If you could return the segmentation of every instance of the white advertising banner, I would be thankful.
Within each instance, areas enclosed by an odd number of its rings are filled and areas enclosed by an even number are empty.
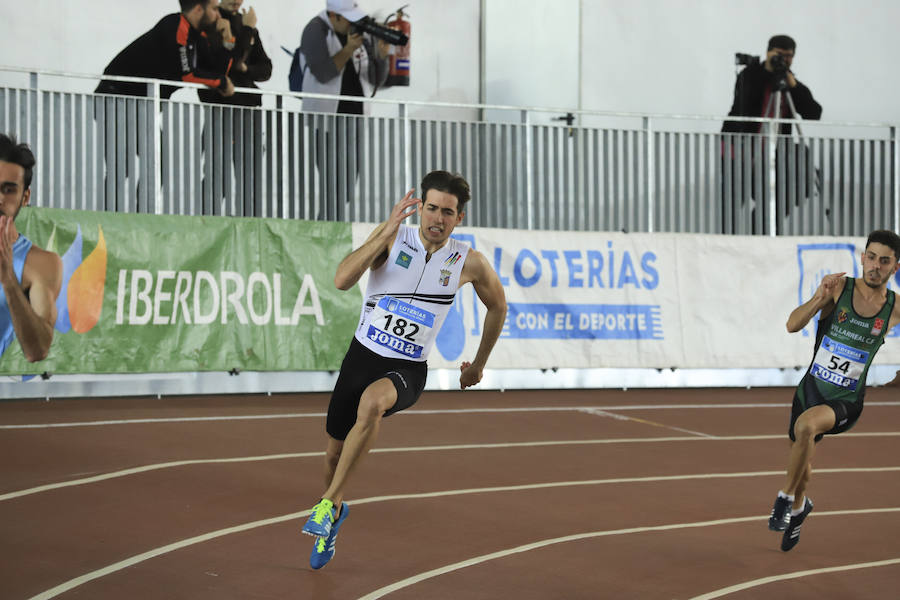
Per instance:
[[[811,359],[815,336],[815,319],[801,332],[789,334],[784,326],[790,311],[810,298],[825,273],[840,272],[859,277],[864,238],[811,238],[573,232],[523,231],[458,227],[453,235],[483,254],[497,271],[506,292],[508,312],[504,330],[489,360],[489,368],[781,368],[806,367]],[[475,356],[485,312],[470,284],[460,290],[428,360],[430,367],[453,368]],[[893,328],[875,363],[900,365],[900,327]],[[363,243],[373,225],[353,225],[354,248]],[[900,277],[893,278],[888,287],[900,291]]]

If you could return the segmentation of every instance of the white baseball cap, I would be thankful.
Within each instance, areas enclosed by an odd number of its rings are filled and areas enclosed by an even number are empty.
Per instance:
[[[355,0],[327,0],[326,6],[326,10],[339,14],[351,22],[356,22],[367,16],[365,12],[361,10]]]

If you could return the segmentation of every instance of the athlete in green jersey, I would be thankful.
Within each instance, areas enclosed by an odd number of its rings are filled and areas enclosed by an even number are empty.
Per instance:
[[[887,284],[900,267],[900,237],[891,231],[879,230],[870,234],[862,258],[863,276],[859,278],[846,277],[844,272],[826,275],[811,299],[794,310],[789,317],[786,325],[789,332],[801,331],[816,314],[820,314],[813,360],[795,392],[789,434],[792,442],[785,485],[778,494],[769,521],[770,530],[784,531],[781,545],[782,551],[790,551],[798,542],[802,523],[813,508],[812,502],[804,495],[810,476],[815,445],[825,434],[838,434],[851,428],[862,413],[866,375],[876,353],[890,329],[900,323],[900,306],[893,291],[887,290]]]

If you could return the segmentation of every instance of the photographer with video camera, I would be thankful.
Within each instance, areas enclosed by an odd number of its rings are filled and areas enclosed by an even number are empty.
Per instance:
[[[788,91],[799,116],[806,120],[817,120],[821,117],[822,107],[815,101],[809,88],[797,80],[790,69],[795,54],[796,44],[792,38],[786,35],[776,35],[769,40],[765,62],[760,62],[758,58],[742,54],[737,55],[739,63],[747,66],[739,73],[735,86],[733,104],[728,116],[792,118],[788,102],[781,103],[780,115],[764,114],[773,93],[779,91]],[[762,123],[745,121],[725,121],[722,129],[722,133],[760,133]],[[791,134],[791,124],[783,123],[780,129],[781,134]]]
[[[408,39],[399,39],[399,32],[378,25],[361,10],[355,0],[327,0],[325,9],[310,21],[303,31],[297,59],[302,92],[359,97],[373,97],[378,88],[385,85],[389,72],[388,50],[391,43],[405,44]],[[354,198],[357,177],[362,160],[363,124],[361,116],[369,113],[367,103],[350,100],[303,98],[304,112],[335,113],[354,117],[317,119],[314,154],[318,171],[325,185],[324,194],[319,195],[315,219],[342,220],[346,219],[345,208]]]
[[[389,70],[387,41],[365,33],[356,23],[368,23],[366,13],[359,8],[356,0],[327,0],[325,9],[310,21],[303,30],[300,46],[300,67],[303,73],[302,82],[302,92],[364,97],[371,97],[379,87],[384,86]],[[367,113],[365,104],[361,102],[306,98],[303,102],[304,111],[362,115]]]
[[[730,116],[817,120],[821,117],[822,107],[815,101],[809,88],[796,79],[790,68],[793,60],[796,47],[795,41],[787,35],[775,35],[769,41],[765,60],[745,54],[736,54],[736,64],[747,65],[737,76]],[[761,233],[766,231],[770,212],[765,193],[759,186],[766,186],[768,170],[758,168],[765,159],[765,142],[754,135],[768,132],[765,122],[725,120],[722,127],[723,138],[722,145],[722,190],[723,196],[722,233]],[[806,145],[782,139],[777,148],[792,147],[794,155],[790,162],[795,165],[804,165],[803,169],[787,175],[790,182],[788,186],[776,185],[777,189],[784,189],[784,216],[790,215],[790,197],[798,206],[801,199],[810,195],[813,186],[800,173],[815,173]],[[781,123],[778,129],[779,136],[792,136],[791,123]],[[777,154],[783,160],[788,156],[778,149]],[[776,231],[781,228],[781,221],[776,220]]]

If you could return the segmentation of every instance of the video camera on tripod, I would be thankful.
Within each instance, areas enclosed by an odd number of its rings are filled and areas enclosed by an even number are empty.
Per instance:
[[[352,23],[351,30],[354,33],[368,33],[393,45],[400,46],[405,46],[409,40],[408,36],[402,32],[379,24],[369,16]]]
[[[769,60],[770,65],[777,82],[776,85],[777,89],[783,90],[787,88],[786,75],[788,71],[788,65],[784,57],[778,53],[774,53]],[[735,65],[758,66],[761,64],[760,56],[741,53],[735,53]]]
[[[782,54],[774,53],[769,62],[775,73],[784,73],[789,69],[786,61]],[[757,55],[753,55],[741,53],[735,53],[735,64],[748,66],[760,64],[760,57]]]

